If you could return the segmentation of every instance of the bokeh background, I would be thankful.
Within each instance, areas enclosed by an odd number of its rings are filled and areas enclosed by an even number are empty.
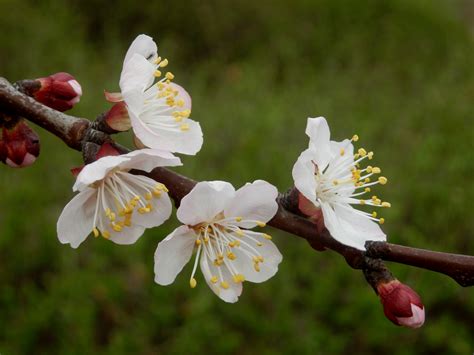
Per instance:
[[[177,79],[193,96],[193,118],[200,121],[205,135],[203,150],[195,157],[183,157],[184,167],[176,170],[199,180],[225,179],[238,186],[258,178],[273,182],[282,192],[292,185],[291,170],[298,155],[308,145],[304,131],[307,117],[323,115],[329,120],[334,140],[360,134],[362,146],[375,151],[376,161],[390,181],[379,193],[394,206],[386,212],[384,229],[394,243],[474,255],[473,180],[474,0],[383,0],[213,1],[147,2],[80,0],[0,1],[0,74],[12,81],[66,71],[76,76],[84,90],[83,100],[71,114],[92,118],[109,107],[103,98],[103,89],[116,90],[125,50],[138,33],[153,35]],[[174,217],[165,226],[149,231],[134,245],[125,247],[92,238],[75,250],[58,242],[55,228],[57,217],[73,194],[70,168],[81,164],[80,154],[67,148],[61,141],[38,128],[42,147],[40,159],[29,169],[16,170],[0,165],[0,354],[189,354],[193,353],[268,354],[394,353],[399,354],[471,354],[474,350],[474,293],[442,275],[400,265],[390,265],[397,277],[417,290],[425,303],[427,320],[424,328],[412,330],[395,327],[384,316],[378,299],[358,271],[351,270],[338,254],[314,252],[304,240],[268,229],[285,256],[278,274],[265,284],[246,284],[239,302],[229,306],[213,295],[199,277],[197,289],[188,288],[190,264],[171,286],[161,287],[153,283],[153,254],[158,242],[178,224]]]

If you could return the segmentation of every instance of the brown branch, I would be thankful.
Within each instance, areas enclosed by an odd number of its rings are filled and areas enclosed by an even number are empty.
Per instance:
[[[319,233],[314,223],[298,214],[295,191],[291,189],[289,193],[280,195],[278,200],[279,206],[278,212],[268,224],[273,227],[287,232],[305,239],[317,250],[330,249],[342,255],[351,267],[357,269],[362,269],[372,288],[379,279],[389,279],[393,277],[380,259],[423,268],[448,275],[465,287],[474,285],[474,256],[444,253],[414,248],[383,242],[366,242],[367,251],[364,252],[342,244],[331,237],[326,229]],[[0,110],[22,116],[44,128],[61,139],[71,148],[82,151],[86,144],[99,144],[110,140],[109,135],[96,130],[99,125],[87,120],[67,115],[48,108],[17,90],[5,79],[0,77]],[[181,199],[196,185],[195,181],[165,168],[156,168],[148,175],[166,185],[170,191],[170,195],[178,206]]]

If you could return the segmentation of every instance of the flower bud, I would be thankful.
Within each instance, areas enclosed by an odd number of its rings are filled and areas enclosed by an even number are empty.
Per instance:
[[[78,81],[70,74],[63,72],[57,73],[47,77],[36,79],[41,83],[41,87],[37,91],[33,93],[33,97],[38,101],[47,106],[59,111],[63,112],[72,108],[75,104],[79,102],[82,94],[82,88]]]
[[[39,138],[37,134],[28,126],[24,120],[19,120],[11,127],[2,127],[2,137],[0,140],[0,160],[11,167],[18,168],[25,167],[33,164],[39,154],[40,150]]]
[[[388,319],[397,325],[412,328],[418,328],[423,325],[425,318],[425,314],[424,307],[418,294],[411,288],[397,280],[393,280],[386,283],[381,283],[376,287],[384,309],[384,313]]]

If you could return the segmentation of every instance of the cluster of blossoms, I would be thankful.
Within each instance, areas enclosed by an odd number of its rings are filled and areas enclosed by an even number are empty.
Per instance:
[[[102,145],[92,163],[75,169],[76,181],[72,189],[78,193],[64,208],[56,225],[60,242],[76,248],[90,235],[104,238],[118,244],[133,244],[140,238],[146,229],[161,225],[171,217],[172,206],[167,187],[162,183],[144,175],[157,167],[181,166],[181,161],[174,153],[194,155],[202,148],[203,136],[199,123],[191,119],[191,98],[182,87],[173,82],[175,75],[165,70],[169,61],[158,56],[157,45],[150,36],[139,35],[132,43],[126,54],[119,83],[121,92],[105,92],[106,100],[114,104],[104,118],[109,128],[118,132],[132,129],[137,150],[121,155],[109,142]],[[277,273],[282,256],[268,234],[254,229],[264,227],[277,213],[277,189],[267,182],[258,179],[236,190],[231,184],[222,181],[200,182],[183,198],[177,211],[177,217],[182,224],[158,244],[155,254],[155,282],[161,285],[171,284],[186,264],[195,256],[189,282],[192,289],[197,286],[196,272],[199,263],[205,281],[214,293],[226,302],[236,302],[241,294],[243,281],[259,283],[267,280]],[[318,229],[327,228],[333,237],[341,243],[365,251],[365,242],[387,240],[379,225],[385,222],[376,211],[367,212],[353,207],[353,205],[387,208],[391,204],[374,195],[368,195],[374,185],[387,183],[379,167],[363,164],[373,159],[374,154],[360,147],[356,152],[352,142],[358,141],[358,135],[340,142],[331,141],[327,121],[322,117],[308,119],[306,133],[310,139],[308,148],[297,159],[292,173],[298,193],[300,211],[314,221]],[[396,324],[412,327],[422,326],[424,320],[424,308],[418,296],[408,287],[395,280],[377,287],[387,317]],[[0,150],[0,159],[11,166],[25,166],[31,164],[39,153],[38,137],[20,120],[3,128]],[[83,92],[78,82],[67,73],[58,73],[49,77],[38,79],[39,85],[30,95],[44,104],[61,111],[69,109],[78,101]]]

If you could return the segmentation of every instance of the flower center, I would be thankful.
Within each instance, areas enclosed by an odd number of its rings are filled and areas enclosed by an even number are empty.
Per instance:
[[[197,283],[194,277],[197,267],[198,260],[201,258],[207,258],[208,262],[216,267],[216,274],[211,275],[209,281],[213,284],[218,284],[221,288],[226,289],[230,287],[229,282],[239,283],[245,281],[245,277],[241,272],[235,262],[237,259],[237,254],[246,259],[242,262],[251,262],[255,271],[260,273],[261,265],[264,261],[264,257],[258,248],[263,246],[265,240],[271,240],[271,236],[267,234],[240,228],[235,222],[249,222],[257,224],[260,228],[266,225],[264,222],[253,220],[245,220],[241,217],[236,217],[226,218],[221,212],[210,222],[204,222],[191,227],[195,231],[196,237],[195,243],[197,247],[197,251],[194,265],[190,281],[190,285],[193,289]],[[230,274],[231,280],[227,278],[228,276],[221,270],[224,265]]]
[[[106,239],[110,238],[111,230],[115,232],[121,232],[124,228],[132,226],[132,221],[134,213],[143,214],[150,213],[153,209],[153,199],[160,198],[162,192],[169,192],[164,185],[144,176],[131,174],[125,171],[116,170],[111,172],[100,182],[95,186],[97,189],[97,199],[92,230],[96,238],[101,234]]]
[[[384,202],[374,194],[370,198],[362,196],[371,192],[371,187],[378,184],[384,185],[389,181],[386,177],[380,176],[375,179],[376,175],[381,174],[381,168],[369,165],[365,167],[361,167],[361,163],[367,159],[372,161],[374,154],[372,151],[368,152],[363,148],[359,148],[357,152],[353,155],[346,153],[351,141],[357,142],[359,137],[355,134],[345,147],[340,148],[339,154],[331,160],[325,170],[321,171],[315,165],[315,179],[317,183],[316,194],[318,201],[337,205],[347,208],[347,204],[351,204],[368,205],[376,207],[391,207],[390,202]],[[385,222],[385,218],[377,218],[377,212],[368,213],[357,209],[357,213],[362,215],[381,224]]]

